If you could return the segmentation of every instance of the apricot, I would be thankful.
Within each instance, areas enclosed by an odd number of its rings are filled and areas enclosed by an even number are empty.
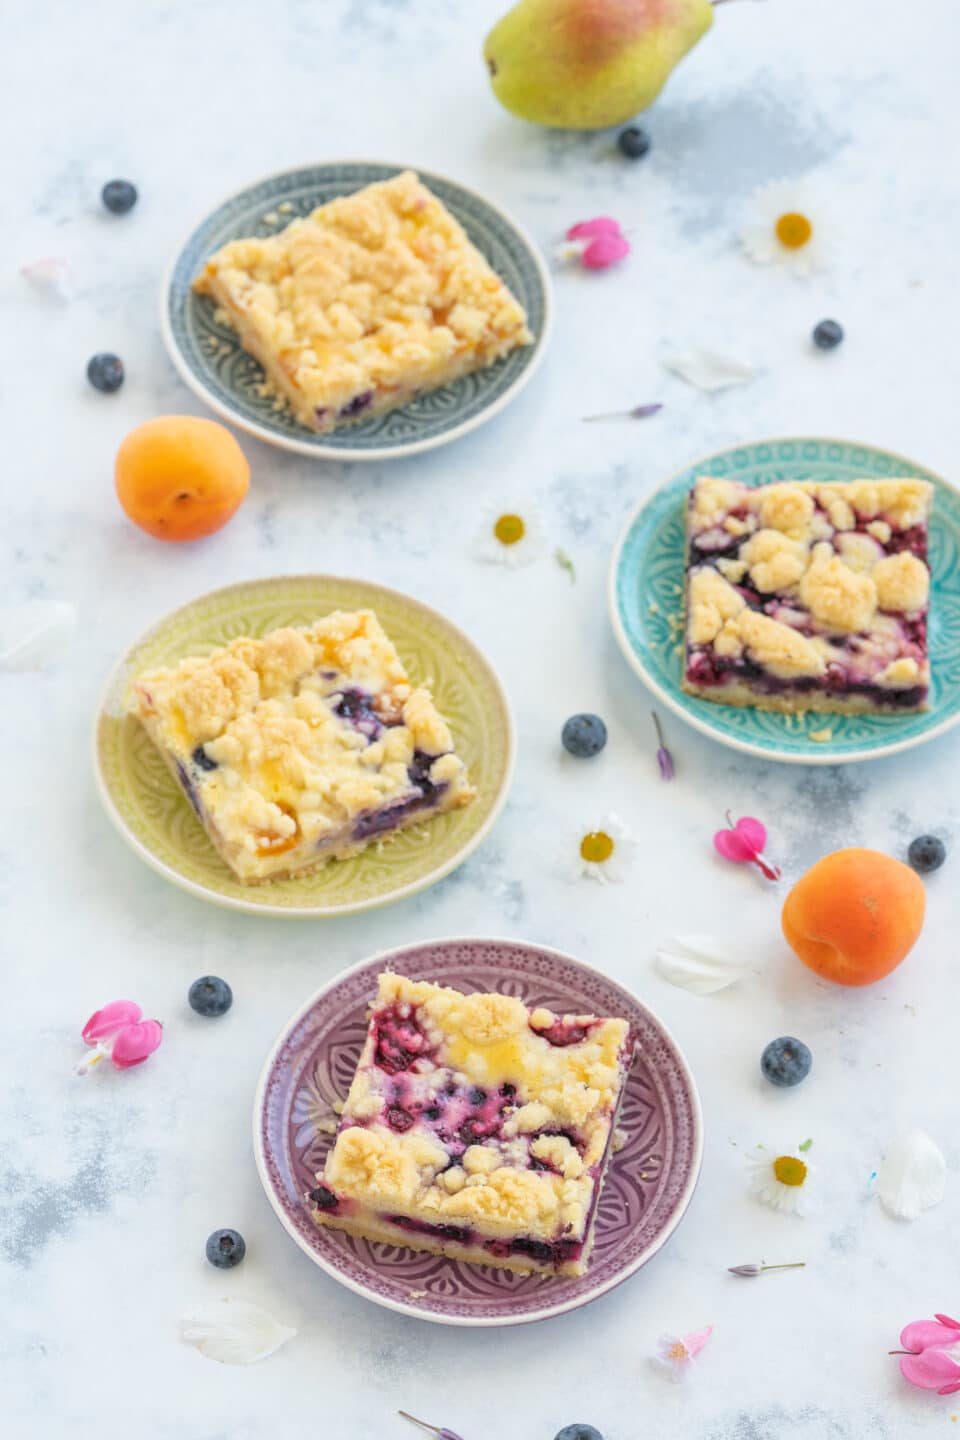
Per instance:
[[[190,416],[161,416],[142,424],[129,433],[120,446],[115,462],[115,483],[120,504],[131,520],[156,538],[172,542],[190,541],[216,532],[228,522],[246,496],[249,486],[249,465],[237,441],[225,427],[208,419]]]
[[[906,957],[922,931],[925,909],[925,888],[916,873],[905,864],[882,853],[864,848],[848,848],[824,856],[793,886],[784,903],[781,925],[787,941],[802,961],[817,974],[843,986],[869,985],[888,975]]]

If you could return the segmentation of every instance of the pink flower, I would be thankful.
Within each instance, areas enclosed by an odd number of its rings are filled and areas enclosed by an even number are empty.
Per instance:
[[[921,1388],[933,1390],[942,1395],[960,1392],[960,1322],[938,1313],[934,1319],[909,1323],[901,1333],[900,1342],[905,1351],[890,1353],[903,1355],[900,1361],[901,1372],[909,1382]]]
[[[566,233],[566,242],[558,248],[558,258],[565,260],[578,260],[585,268],[600,269],[606,268],[623,258],[630,252],[630,243],[623,234],[617,221],[610,217],[602,216],[572,225]]]
[[[762,852],[767,839],[767,832],[763,823],[753,817],[742,817],[735,824],[727,811],[728,829],[718,831],[714,837],[714,846],[723,857],[738,863],[755,863],[767,879],[779,880],[781,876],[780,868],[768,862]]]
[[[82,1039],[92,1050],[76,1067],[76,1074],[84,1075],[108,1055],[116,1069],[130,1068],[143,1062],[159,1047],[163,1037],[162,1025],[157,1020],[142,1020],[142,1009],[134,1002],[125,1000],[111,1002],[93,1014],[82,1029]]]
[[[709,1325],[700,1330],[691,1332],[681,1337],[671,1336],[661,1336],[658,1342],[657,1352],[652,1361],[657,1367],[666,1371],[676,1383],[686,1378],[694,1358],[704,1347],[712,1334],[713,1326]]]

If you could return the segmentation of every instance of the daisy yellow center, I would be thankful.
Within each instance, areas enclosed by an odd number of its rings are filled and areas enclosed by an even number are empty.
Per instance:
[[[775,231],[778,241],[786,248],[793,250],[803,248],[811,240],[813,233],[813,226],[807,217],[799,213],[791,212],[779,216],[775,225]]]
[[[495,538],[501,543],[506,546],[514,545],[524,538],[526,531],[525,521],[517,514],[502,514],[496,521],[493,528]]]
[[[602,831],[590,832],[583,836],[580,846],[580,853],[583,860],[590,863],[604,863],[612,856],[615,846],[614,841],[610,835]]]
[[[799,1187],[804,1184],[807,1176],[807,1167],[804,1161],[797,1157],[789,1156],[780,1156],[773,1162],[773,1169],[776,1179],[782,1184],[789,1187]]]
[[[687,1351],[685,1346],[682,1341],[676,1341],[670,1348],[668,1354],[669,1360],[678,1361],[684,1360],[687,1356]]]

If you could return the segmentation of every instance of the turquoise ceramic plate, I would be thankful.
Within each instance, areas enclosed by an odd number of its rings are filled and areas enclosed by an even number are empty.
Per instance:
[[[766,758],[795,763],[822,764],[866,760],[910,748],[945,732],[960,721],[960,495],[939,476],[902,456],[869,446],[822,438],[788,438],[738,446],[701,459],[666,481],[637,506],[616,547],[610,572],[609,605],[615,633],[628,662],[663,703],[701,732],[731,747]],[[777,481],[845,479],[910,475],[931,481],[937,489],[930,531],[930,561],[933,580],[929,637],[933,682],[928,712],[888,717],[810,714],[795,716],[715,704],[681,691],[682,659],[676,648],[682,636],[675,619],[681,614],[684,565],[684,502],[696,476],[730,477],[754,485]],[[811,740],[811,732],[830,731],[829,741]]]
[[[260,390],[265,375],[257,362],[242,349],[234,331],[216,320],[213,302],[192,292],[192,282],[208,257],[228,241],[245,236],[276,235],[287,223],[332,199],[393,175],[405,167],[371,162],[333,162],[286,171],[263,179],[224,201],[196,226],[173,260],[161,292],[161,328],[166,348],[185,383],[220,416],[266,442],[321,459],[394,459],[431,449],[469,432],[500,411],[525,385],[539,364],[547,342],[550,320],[550,284],[546,268],[535,246],[515,222],[480,195],[449,179],[418,169],[421,178],[459,220],[472,241],[525,307],[535,343],[452,385],[420,396],[403,408],[322,436],[313,434]]]

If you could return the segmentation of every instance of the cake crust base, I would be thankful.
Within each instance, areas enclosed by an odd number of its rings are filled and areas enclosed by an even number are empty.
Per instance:
[[[480,1245],[468,1245],[453,1241],[420,1236],[370,1216],[352,1217],[346,1216],[328,1217],[318,1210],[311,1210],[314,1221],[330,1229],[335,1229],[359,1238],[439,1255],[449,1259],[527,1274],[535,1273],[549,1279],[556,1276],[576,1277],[585,1273],[588,1255],[584,1254],[579,1259],[557,1267],[540,1265],[524,1256],[495,1257]]]
[[[732,684],[725,686],[698,686],[693,682],[684,679],[682,686],[683,692],[715,703],[787,714],[816,713],[828,714],[897,716],[924,712],[930,707],[925,703],[911,706],[892,705],[883,707],[866,696],[852,695],[845,697],[833,696],[823,693],[805,693],[764,695],[742,684]]]

